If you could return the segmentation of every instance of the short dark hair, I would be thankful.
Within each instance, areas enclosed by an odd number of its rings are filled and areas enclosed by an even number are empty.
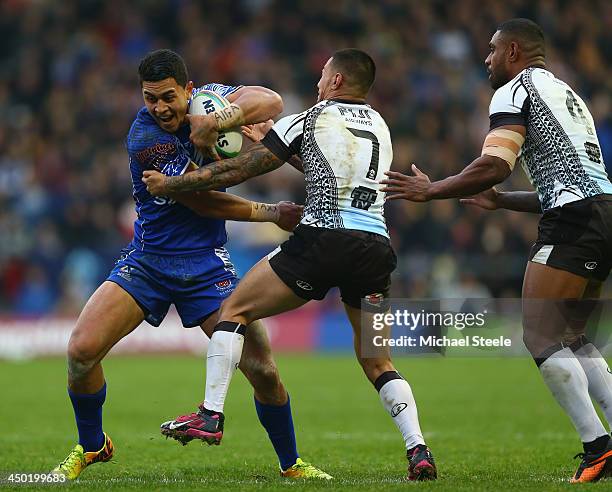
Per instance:
[[[356,49],[350,48],[337,51],[332,55],[332,66],[344,76],[349,86],[357,88],[361,94],[367,94],[375,79],[376,67],[372,58],[366,52]]]
[[[139,65],[138,70],[141,86],[143,81],[154,82],[173,77],[180,86],[185,87],[188,81],[188,74],[186,65],[182,57],[174,51],[167,49],[161,49],[149,53],[142,59]]]
[[[514,18],[502,23],[497,29],[509,40],[513,40],[518,41],[519,45],[527,52],[534,52],[534,54],[544,56],[545,52],[545,40],[542,28],[532,20],[524,18]]]

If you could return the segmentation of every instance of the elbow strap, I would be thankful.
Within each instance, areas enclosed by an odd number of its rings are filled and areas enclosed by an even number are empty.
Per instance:
[[[483,146],[481,155],[486,155],[495,156],[500,158],[507,162],[511,170],[513,169],[519,152],[525,140],[524,136],[517,132],[505,129],[495,129],[486,136]]]

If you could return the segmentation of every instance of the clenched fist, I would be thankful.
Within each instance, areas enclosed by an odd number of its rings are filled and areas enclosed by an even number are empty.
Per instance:
[[[290,232],[294,230],[301,220],[304,206],[298,205],[288,201],[282,201],[277,204],[279,212],[278,219],[275,223],[283,230]]]

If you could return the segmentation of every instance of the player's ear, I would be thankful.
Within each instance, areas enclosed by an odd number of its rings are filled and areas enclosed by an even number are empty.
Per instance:
[[[189,81],[185,87],[187,98],[190,98],[194,87],[193,81]]]
[[[338,89],[343,84],[344,78],[342,74],[340,73],[336,73],[332,84],[332,88],[334,89]]]
[[[514,41],[513,41],[509,43],[508,48],[508,61],[512,62],[516,62],[519,56],[519,44]]]

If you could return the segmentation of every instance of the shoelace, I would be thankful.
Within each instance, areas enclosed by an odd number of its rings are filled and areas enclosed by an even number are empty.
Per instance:
[[[73,450],[67,457],[59,466],[60,470],[66,467],[67,464],[71,469],[77,462],[83,463],[82,462],[83,460],[80,453],[76,450]]]
[[[302,470],[315,476],[320,476],[327,475],[326,473],[320,470],[315,467],[310,463],[306,462],[303,462],[299,463],[295,463],[294,468]]]
[[[424,459],[428,459],[431,457],[429,452],[427,448],[423,449],[419,449],[415,450],[409,458],[411,462],[416,459],[415,458],[419,457],[420,460]]]
[[[584,459],[584,458],[586,454],[583,452],[581,452],[577,454],[572,458],[574,459],[578,458],[583,459]]]

